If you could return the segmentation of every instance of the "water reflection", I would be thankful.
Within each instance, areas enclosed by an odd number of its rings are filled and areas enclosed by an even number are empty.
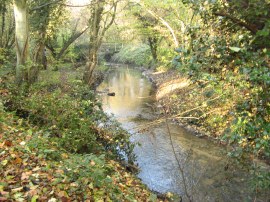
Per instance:
[[[116,92],[116,97],[106,96],[103,97],[103,109],[108,113],[113,113],[116,117],[121,118],[126,118],[133,117],[141,113],[142,109],[141,107],[146,100],[150,99],[150,95],[151,85],[147,80],[142,77],[141,73],[133,69],[126,67],[121,67],[112,72],[106,80],[100,85],[98,89],[102,91],[102,90],[107,89],[111,92]]]
[[[152,87],[150,82],[142,76],[140,72],[126,66],[115,67],[106,80],[99,86],[98,90],[103,91],[108,88],[110,92],[115,92],[117,96],[111,97],[106,95],[102,96],[103,104],[103,109],[108,113],[113,113],[125,129],[132,133],[131,141],[138,142],[142,145],[135,148],[138,163],[141,170],[138,176],[147,184],[150,189],[163,193],[169,191],[184,195],[183,181],[172,148],[166,125],[163,123],[152,127],[147,131],[140,133],[133,129],[141,125],[149,123],[155,116],[152,107],[154,100],[151,96],[151,91]],[[226,155],[224,149],[204,139],[201,139],[189,133],[184,129],[174,124],[170,124],[171,133],[178,160],[184,168],[184,172],[189,190],[194,197],[194,201],[253,201],[256,196],[249,187],[250,180],[248,173],[230,164],[230,169],[225,169],[227,165]],[[269,197],[266,193],[255,199],[258,201],[267,201]],[[185,161],[187,152],[188,154],[191,148],[192,150],[189,157],[189,161]],[[133,119],[139,116],[144,118],[140,120]]]

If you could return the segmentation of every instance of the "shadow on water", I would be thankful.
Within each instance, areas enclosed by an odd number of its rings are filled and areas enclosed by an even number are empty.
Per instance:
[[[102,96],[103,108],[106,113],[113,114],[126,130],[132,134],[131,141],[141,143],[134,149],[137,156],[137,162],[140,168],[140,172],[137,176],[151,189],[161,193],[172,192],[185,196],[183,179],[173,152],[167,128],[165,123],[157,124],[139,133],[137,129],[152,122],[156,116],[153,107],[155,103],[155,99],[151,92],[153,92],[152,85],[147,79],[143,77],[140,71],[124,65],[115,66],[103,83],[98,87],[98,91],[104,91],[115,92],[116,96],[112,97],[105,94]],[[255,194],[250,187],[250,177],[247,172],[228,162],[225,150],[210,141],[197,137],[190,133],[180,126],[170,123],[171,134],[177,157],[183,169],[188,191],[193,197],[195,201],[255,201],[267,201],[267,196],[262,194],[257,199]]]

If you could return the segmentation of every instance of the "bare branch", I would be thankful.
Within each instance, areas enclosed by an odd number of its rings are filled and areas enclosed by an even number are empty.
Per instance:
[[[156,19],[162,23],[170,32],[172,36],[174,42],[174,46],[177,47],[179,47],[179,42],[173,29],[167,21],[155,13],[151,10],[147,8],[146,7],[146,6],[141,3],[138,3],[138,5],[140,5],[142,7],[151,15]]]
[[[31,9],[30,12],[41,9],[42,8],[53,4],[57,4],[63,0],[57,0],[55,1],[49,2],[36,7]]]

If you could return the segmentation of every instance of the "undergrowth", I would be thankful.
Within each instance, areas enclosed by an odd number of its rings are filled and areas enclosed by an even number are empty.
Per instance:
[[[157,197],[148,190],[144,185],[123,167],[120,162],[127,161],[129,165],[135,160],[132,152],[134,145],[129,142],[129,136],[127,132],[120,128],[118,124],[107,117],[101,110],[101,105],[96,98],[94,92],[76,79],[72,82],[66,81],[61,83],[60,78],[58,83],[50,84],[45,81],[29,86],[18,87],[1,79],[0,88],[1,99],[0,114],[0,182],[0,200],[29,201],[156,201]]]

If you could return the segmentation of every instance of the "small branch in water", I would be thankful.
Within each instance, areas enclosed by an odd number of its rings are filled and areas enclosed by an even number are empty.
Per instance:
[[[207,107],[207,105],[200,105],[200,106],[190,109],[180,113],[173,116],[162,118],[156,120],[147,124],[144,124],[134,128],[131,130],[139,130],[137,131],[145,130],[151,127],[152,126],[159,124],[165,121],[166,121],[166,119],[170,120],[177,119],[193,119],[198,120],[202,118],[203,118],[203,116],[207,115],[215,111],[216,110],[214,110],[210,112],[206,113],[203,115],[199,117],[192,117],[186,116],[188,117],[182,116],[185,114],[192,111],[203,108]],[[218,99],[223,95],[220,95],[212,99],[210,99],[204,102],[208,102],[213,101]]]
[[[108,96],[115,96],[115,92],[111,92],[113,93],[107,93]]]
[[[173,144],[172,136],[171,133],[167,118],[165,118],[165,121],[166,125],[170,140],[170,144],[171,144],[174,156],[178,165],[179,170],[181,174],[183,182],[185,194],[189,201],[192,202],[192,197],[189,193],[186,180],[184,173],[184,170],[177,156],[174,145]],[[187,156],[185,161],[184,164],[185,164],[188,158],[188,156]],[[166,113],[165,107],[164,109],[165,113]]]

